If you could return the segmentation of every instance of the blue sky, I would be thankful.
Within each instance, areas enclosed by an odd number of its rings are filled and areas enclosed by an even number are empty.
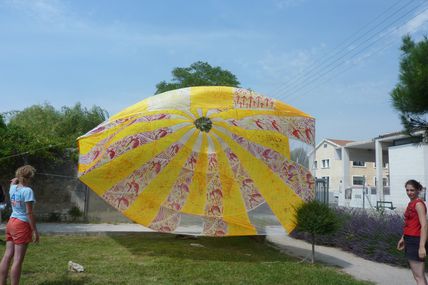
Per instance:
[[[81,102],[86,108],[96,104],[106,109],[111,115],[153,94],[157,83],[163,80],[170,81],[172,68],[185,67],[196,61],[204,61],[231,71],[241,81],[241,86],[288,103],[314,116],[317,120],[317,142],[324,138],[363,140],[401,129],[397,113],[392,109],[389,94],[398,80],[401,37],[408,32],[417,41],[428,33],[428,0],[305,0],[243,1],[239,0],[197,1],[81,0],[66,1],[32,0],[0,0],[0,112],[20,110],[33,104],[49,103],[58,108]]]

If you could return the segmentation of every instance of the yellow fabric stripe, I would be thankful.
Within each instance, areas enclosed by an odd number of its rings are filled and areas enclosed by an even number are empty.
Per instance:
[[[257,130],[246,130],[239,127],[231,126],[229,124],[222,122],[217,122],[213,123],[214,127],[216,126],[220,126],[226,129],[239,136],[241,136],[248,140],[258,144],[274,150],[282,155],[288,159],[290,158],[290,153],[289,142],[289,138],[275,131]]]
[[[146,226],[150,224],[159,212],[160,206],[168,196],[177,178],[180,173],[185,162],[192,151],[192,147],[197,139],[198,134],[195,131],[186,144],[189,147],[183,147],[179,152],[168,164],[152,181],[137,198],[131,207],[124,211],[125,215],[133,220]]]
[[[187,199],[180,212],[195,215],[205,215],[205,207],[207,196],[206,190],[207,184],[207,180],[208,156],[207,157],[208,146],[207,133],[198,131],[202,136],[202,140],[200,149],[192,181]]]
[[[187,113],[181,110],[172,109],[164,110],[147,110],[146,108],[142,109],[138,106],[134,105],[128,108],[132,108],[128,113],[127,110],[129,109],[126,109],[123,111],[109,118],[109,121],[112,122],[119,119],[129,118],[133,117],[137,118],[159,114],[168,114],[179,115],[189,119],[193,118]],[[139,105],[138,103],[135,105]]]
[[[172,144],[177,141],[194,126],[189,126],[179,130],[172,134],[152,143],[141,146],[120,156],[82,176],[79,179],[100,195],[141,167],[144,164],[155,156],[164,151]]]
[[[137,115],[142,112],[148,109],[148,104],[147,99],[145,99],[125,109],[120,112],[109,118],[110,121],[112,121],[123,118],[132,116]]]
[[[228,109],[233,107],[233,97],[234,87],[214,86],[208,87],[191,87],[190,92],[190,102],[191,109],[200,109],[204,110],[213,109]]]
[[[127,125],[132,121],[128,121],[120,124],[103,132],[84,137],[78,138],[79,144],[83,147],[80,150],[80,154],[85,154],[89,152],[92,148],[94,146],[100,141],[115,133],[120,127],[125,129],[115,135],[115,137],[110,143],[116,141],[125,135],[120,136],[120,134],[126,133],[126,134],[135,132],[136,133],[140,132],[143,127],[144,131],[148,131],[156,129],[156,126],[163,127],[170,126],[181,123],[186,122],[193,122],[193,119],[189,118],[190,119],[165,119],[153,121],[135,123],[127,128]]]
[[[233,172],[229,164],[229,162],[219,142],[212,136],[213,141],[218,158],[219,175],[222,187],[223,199],[223,219],[228,225],[227,235],[253,235],[257,234],[256,228],[252,225],[247,213],[241,192],[239,186],[236,182]]]
[[[296,108],[277,100],[275,100],[275,110],[276,110],[282,113],[298,114],[297,116],[307,117],[311,118],[313,117],[309,115]]]
[[[115,135],[113,139],[109,143],[104,146],[107,147],[124,138],[128,136],[154,131],[159,129],[168,127],[172,127],[176,125],[190,121],[186,119],[176,119],[170,120],[166,119],[162,120],[147,122],[136,123],[124,129]]]
[[[83,155],[87,153],[100,141],[105,139],[116,132],[118,129],[126,127],[127,124],[129,124],[129,120],[128,122],[123,122],[117,125],[102,132],[92,134],[88,136],[83,136],[79,138],[78,137],[79,153]]]
[[[211,130],[228,144],[232,150],[238,157],[245,170],[254,182],[257,188],[264,198],[280,222],[287,231],[290,232],[295,228],[295,207],[297,207],[303,203],[302,199],[291,189],[275,174],[271,171],[267,165],[253,156],[238,144],[226,135],[216,130]]]
[[[233,119],[240,120],[247,117],[263,115],[271,116],[286,117],[301,117],[312,118],[311,116],[294,108],[290,107],[289,109],[281,110],[259,110],[255,109],[251,110],[241,109],[233,109],[210,115],[211,119],[212,118]]]
[[[187,120],[161,120],[157,121],[137,123],[124,129],[116,134],[111,140],[102,145],[104,151],[105,150],[112,145],[128,136],[135,135],[142,131],[146,132],[150,132],[159,129],[167,127],[171,127],[180,123],[187,122]],[[81,165],[80,169],[88,169],[97,163],[102,159],[105,154],[103,154],[89,164],[88,165],[82,164]],[[163,138],[146,144],[149,145],[155,144],[158,141],[162,140]],[[172,136],[169,134],[164,137]],[[188,128],[188,126],[184,126],[183,128]]]

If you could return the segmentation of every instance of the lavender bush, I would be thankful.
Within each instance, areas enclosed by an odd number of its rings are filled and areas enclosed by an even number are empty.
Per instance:
[[[334,210],[337,216],[342,220],[342,224],[339,230],[335,233],[331,235],[318,235],[316,239],[316,244],[338,247],[345,250],[367,259],[380,262],[403,266],[407,266],[407,261],[404,257],[403,253],[396,250],[396,245],[402,234],[403,218],[396,214],[390,215],[386,214],[372,213],[369,214],[361,210],[355,209],[350,209],[336,208]],[[299,239],[303,239],[310,242],[310,236],[295,229],[291,236]]]

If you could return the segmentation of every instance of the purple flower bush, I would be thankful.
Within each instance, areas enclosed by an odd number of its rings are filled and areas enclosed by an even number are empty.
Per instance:
[[[318,235],[316,238],[316,244],[337,247],[361,257],[378,262],[388,263],[394,265],[407,266],[407,261],[404,256],[404,254],[396,249],[396,245],[402,234],[403,224],[403,218],[396,214],[392,214],[368,213],[359,209],[351,209],[337,208],[333,210],[342,221],[341,226],[337,232],[331,235]],[[303,232],[299,232],[297,228],[291,235],[292,237],[305,240],[310,242],[310,236]]]

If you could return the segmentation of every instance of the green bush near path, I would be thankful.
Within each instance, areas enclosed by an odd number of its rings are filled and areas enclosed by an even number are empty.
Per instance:
[[[67,284],[79,285],[84,284],[269,284],[372,284],[367,282],[358,281],[335,268],[309,264],[300,262],[273,249],[265,243],[249,237],[184,239],[165,234],[139,233],[135,234],[100,236],[42,236],[40,244],[30,246],[23,268],[22,284],[62,285]],[[74,273],[66,271],[69,259],[85,266],[85,273]],[[4,244],[0,248],[4,251]]]

